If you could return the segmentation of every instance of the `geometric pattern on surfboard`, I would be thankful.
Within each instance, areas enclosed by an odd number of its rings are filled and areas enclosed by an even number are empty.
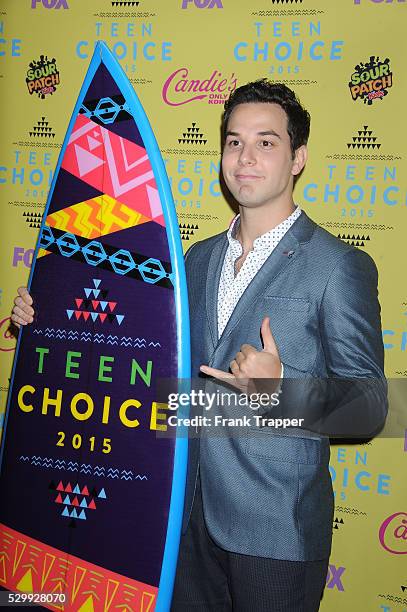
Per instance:
[[[87,520],[87,515],[85,510],[96,510],[95,498],[103,499],[107,498],[104,487],[98,492],[94,486],[90,493],[87,485],[81,486],[77,482],[73,487],[69,481],[65,486],[61,480],[56,487],[53,481],[49,485],[49,490],[57,492],[54,502],[63,506],[63,510],[60,512],[61,516],[72,519]]]
[[[68,562],[66,553],[58,549],[10,528],[0,523],[0,586],[5,586],[8,590],[41,593],[66,593],[69,604],[64,608],[73,611],[120,610],[124,612],[153,612],[158,592],[157,587],[121,575],[70,554]],[[60,612],[64,606],[57,602],[47,603],[46,608]]]
[[[78,320],[82,318],[86,321],[93,322],[99,321],[103,324],[106,319],[112,323],[117,322],[120,326],[124,318],[124,314],[113,314],[118,302],[100,299],[102,288],[99,288],[101,281],[100,279],[92,279],[94,287],[84,287],[85,298],[75,298],[75,302],[76,308],[66,310],[67,315],[69,320]],[[103,290],[104,294],[109,291]]]
[[[128,120],[132,116],[132,112],[124,97],[120,93],[119,95],[111,96],[89,100],[83,103],[79,111],[79,113],[91,119],[97,123],[104,125],[108,125],[118,121]]]
[[[141,214],[164,226],[165,224],[159,195],[151,165],[145,148],[97,124],[83,115],[78,115],[63,159],[61,167],[90,185],[99,189],[103,184],[103,192]]]
[[[39,244],[42,249],[92,266],[101,268],[120,275],[125,275],[152,285],[156,285],[173,289],[171,264],[161,260],[114,247],[96,240],[89,240],[68,232],[63,232],[45,225],[42,230]]]
[[[106,468],[99,465],[92,465],[88,463],[81,463],[73,461],[66,461],[62,459],[49,457],[42,457],[38,455],[34,455],[31,457],[22,455],[18,458],[22,462],[29,462],[33,465],[40,468],[53,469],[71,471],[77,473],[84,473],[98,477],[124,480],[129,481],[135,480],[140,481],[148,480],[147,474],[136,474],[131,470],[111,466]],[[55,484],[52,481],[48,488],[55,488]],[[96,489],[95,497],[98,495]],[[80,493],[85,494],[83,491],[86,487]],[[91,493],[93,496],[93,489]]]
[[[67,340],[74,342],[78,341],[99,344],[103,343],[109,345],[117,345],[139,349],[147,349],[146,339],[142,337],[122,336],[120,337],[117,335],[86,331],[79,331],[70,329],[47,327],[45,329],[37,328],[33,329],[33,334],[41,335],[56,340],[66,341]],[[148,344],[148,348],[163,348],[159,341],[149,340]]]
[[[46,221],[47,225],[90,239],[96,238],[141,224],[146,222],[153,221],[152,217],[148,217],[109,196],[106,194],[87,200],[57,211],[47,216]]]

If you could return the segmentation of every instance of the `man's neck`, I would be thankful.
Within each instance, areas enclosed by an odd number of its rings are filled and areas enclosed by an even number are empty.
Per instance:
[[[271,209],[266,207],[251,209],[246,207],[240,206],[240,222],[236,237],[242,245],[244,254],[253,249],[253,242],[260,236],[275,228],[292,214],[295,209],[295,205],[292,200],[285,207]]]

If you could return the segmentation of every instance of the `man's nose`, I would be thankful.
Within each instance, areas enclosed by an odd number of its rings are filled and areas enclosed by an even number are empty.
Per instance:
[[[256,163],[256,159],[255,152],[252,146],[247,144],[246,143],[241,150],[239,157],[239,163],[243,165],[253,165]]]

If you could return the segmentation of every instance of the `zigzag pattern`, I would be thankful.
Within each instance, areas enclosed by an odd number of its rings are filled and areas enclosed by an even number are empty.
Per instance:
[[[147,345],[147,339],[138,337],[134,338],[125,336],[120,337],[116,335],[99,333],[85,332],[86,331],[81,332],[74,330],[58,329],[46,327],[45,330],[41,329],[34,329],[32,333],[39,335],[44,335],[45,337],[52,338],[59,340],[64,340],[68,339],[74,341],[91,342],[99,344],[103,344],[118,345],[127,347],[142,348],[150,347],[155,348],[161,348],[160,342],[156,341],[149,341]]]
[[[106,474],[106,467],[88,464],[69,461],[68,463],[64,460],[38,456],[34,455],[30,457],[22,455],[18,458],[23,462],[28,462],[38,467],[41,467],[85,473],[100,477],[105,477],[113,479],[136,480],[149,480],[146,474],[134,474],[134,471],[110,467],[109,467]]]
[[[67,231],[79,236],[91,239],[106,235],[144,223],[151,220],[137,211],[132,209],[106,194],[81,202],[53,213],[47,216],[47,224],[57,229]]]

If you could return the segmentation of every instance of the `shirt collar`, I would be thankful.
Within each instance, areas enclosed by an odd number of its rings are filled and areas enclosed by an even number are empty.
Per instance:
[[[256,251],[273,248],[275,245],[274,243],[276,234],[283,226],[287,232],[288,230],[298,218],[302,212],[299,206],[296,207],[292,214],[274,228],[263,234],[254,240],[253,246],[253,250]],[[242,244],[236,239],[236,234],[240,224],[240,213],[233,220],[227,233],[227,238],[233,254],[242,254]]]

